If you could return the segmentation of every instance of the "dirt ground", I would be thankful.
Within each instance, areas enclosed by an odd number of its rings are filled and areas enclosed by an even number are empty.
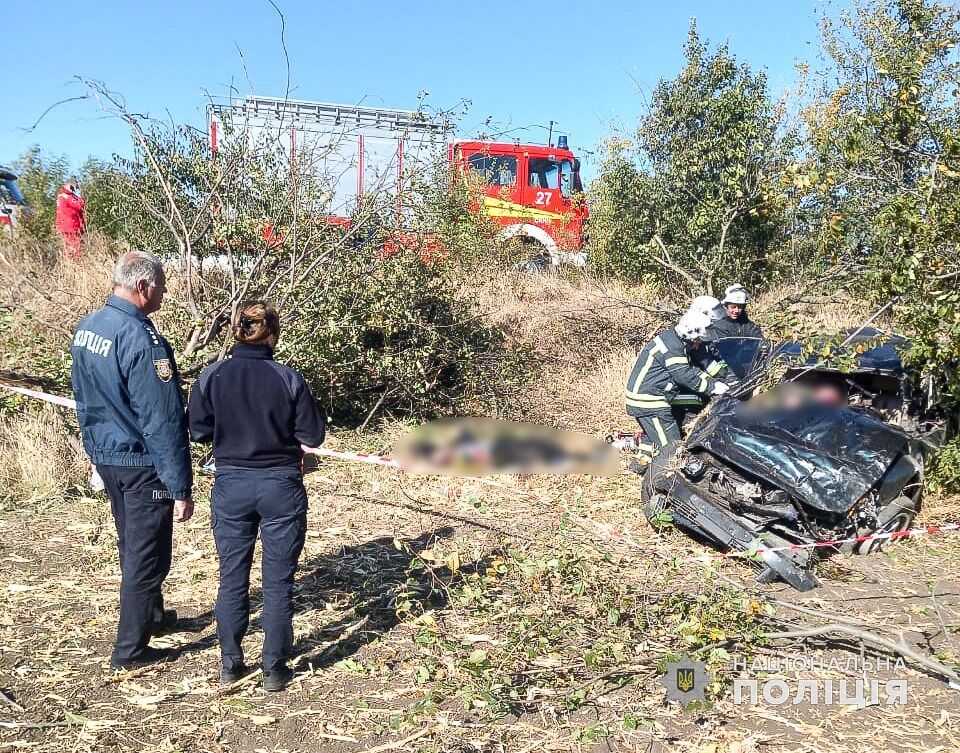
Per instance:
[[[327,460],[307,478],[310,497],[309,533],[298,575],[295,681],[285,693],[265,694],[256,676],[226,693],[219,685],[213,608],[218,572],[206,501],[211,480],[203,479],[195,518],[175,531],[176,555],[167,586],[167,602],[182,615],[177,631],[153,642],[178,649],[171,663],[113,676],[107,664],[117,617],[119,575],[112,522],[106,500],[85,496],[6,508],[0,518],[0,749],[35,751],[441,751],[681,750],[708,753],[762,751],[923,751],[960,749],[960,692],[913,664],[865,674],[849,663],[893,654],[873,652],[851,639],[761,641],[747,634],[772,620],[811,625],[841,617],[955,665],[960,647],[960,535],[948,533],[913,539],[869,557],[834,557],[818,567],[823,587],[801,595],[782,585],[756,585],[749,565],[728,560],[707,566],[687,560],[705,550],[675,530],[656,535],[641,518],[634,477],[509,480],[535,497],[467,480],[405,476],[398,471]],[[799,679],[905,678],[909,684],[905,706],[792,703]],[[716,675],[706,703],[690,710],[667,700],[660,682],[666,654],[710,644],[723,647],[699,653]],[[792,691],[786,705],[733,703],[732,677],[771,678],[790,657],[796,663],[781,675]],[[257,662],[262,634],[255,618],[246,642],[249,663]],[[942,503],[929,505],[928,516],[957,508]],[[747,673],[732,671],[737,659],[750,663]],[[253,610],[259,612],[259,587],[253,583]],[[794,671],[806,659],[819,665]]]
[[[85,460],[57,423],[33,414],[7,452],[14,479],[43,478],[30,499],[0,503],[0,750],[255,753],[262,751],[360,751],[503,752],[632,750],[749,753],[756,751],[944,751],[960,749],[960,692],[912,660],[896,666],[896,653],[841,634],[771,639],[767,635],[836,623],[875,635],[956,669],[960,658],[960,533],[911,538],[869,557],[833,557],[816,566],[823,587],[801,595],[781,584],[758,585],[750,563],[718,559],[677,530],[655,533],[642,518],[635,475],[506,478],[496,487],[475,480],[408,476],[396,470],[327,459],[307,478],[310,500],[308,537],[297,577],[294,682],[285,693],[266,694],[256,674],[232,689],[221,687],[213,610],[217,586],[217,560],[208,521],[210,477],[199,477],[195,519],[175,529],[175,561],[166,586],[167,605],[181,614],[176,631],[153,642],[176,650],[172,662],[114,676],[107,665],[117,621],[119,577],[115,533],[106,498],[72,485]],[[485,291],[479,306],[518,343],[532,347],[541,368],[534,389],[505,415],[599,435],[624,425],[622,389],[638,345],[664,325],[649,295],[594,283],[506,277]],[[811,685],[826,696],[828,682],[907,681],[906,703],[857,705],[811,703]],[[667,700],[663,679],[685,652],[710,671],[705,701],[687,708]],[[814,325],[833,330],[859,320],[863,308],[849,302],[831,307],[808,303],[800,313]],[[403,426],[387,424],[381,433],[342,433],[340,448],[386,453]],[[790,698],[736,703],[733,688],[736,680],[785,683]],[[919,523],[960,522],[960,500],[927,498]],[[254,576],[247,662],[256,665],[261,645],[259,582]],[[53,470],[30,466],[39,457],[64,457]]]

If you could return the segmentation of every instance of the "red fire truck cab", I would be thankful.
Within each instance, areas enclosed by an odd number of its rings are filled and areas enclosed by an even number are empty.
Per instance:
[[[584,229],[588,214],[579,173],[579,161],[567,147],[566,138],[561,135],[558,147],[482,141],[456,141],[451,147],[451,157],[460,175],[481,192],[479,208],[501,227],[500,235],[502,239],[519,238],[539,245],[555,264],[565,260],[583,264]]]

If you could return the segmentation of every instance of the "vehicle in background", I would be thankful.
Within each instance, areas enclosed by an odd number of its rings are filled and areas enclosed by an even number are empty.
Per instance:
[[[291,170],[313,176],[323,188],[324,206],[317,209],[331,222],[347,228],[366,195],[387,195],[396,207],[396,233],[402,235],[416,227],[416,209],[424,181],[444,180],[443,172],[451,168],[478,192],[471,208],[488,216],[499,228],[500,240],[516,239],[529,247],[527,255],[547,259],[554,265],[569,261],[582,267],[585,227],[588,217],[579,170],[581,166],[562,135],[555,146],[469,140],[449,140],[450,123],[430,118],[420,112],[253,96],[214,102],[208,106],[208,125],[211,148],[215,153],[223,139],[241,135],[251,144],[267,142],[280,147],[287,154]]]
[[[0,165],[0,231],[11,235],[15,232],[19,219],[19,212],[30,212],[28,204],[17,184],[18,175],[7,167]]]

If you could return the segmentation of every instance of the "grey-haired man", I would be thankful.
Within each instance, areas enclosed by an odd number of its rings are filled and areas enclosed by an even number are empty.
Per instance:
[[[160,309],[166,287],[162,263],[151,253],[131,250],[120,257],[113,271],[113,293],[103,307],[80,321],[72,341],[72,383],[84,446],[106,487],[117,529],[121,571],[120,618],[111,664],[114,669],[127,669],[160,660],[166,655],[147,646],[152,632],[159,626],[175,621],[175,612],[164,610],[161,588],[170,568],[172,552],[172,523],[188,521],[192,514],[192,471],[185,413],[173,352],[167,341],[158,334],[148,315]]]

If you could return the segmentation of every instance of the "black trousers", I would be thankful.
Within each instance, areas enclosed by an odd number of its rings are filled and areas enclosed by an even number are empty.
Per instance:
[[[149,643],[152,623],[161,621],[163,613],[162,583],[170,571],[172,551],[173,500],[152,467],[126,467],[98,465],[97,469],[109,498],[118,536],[119,557],[122,576],[120,592],[120,614],[116,641],[112,657],[114,661],[135,660]]]
[[[640,415],[635,416],[643,431],[643,438],[637,453],[637,458],[641,465],[648,463],[670,442],[681,439],[681,435],[676,416],[670,407],[656,410],[645,411]]]
[[[220,560],[220,582],[215,613],[223,667],[235,668],[244,662],[241,642],[248,628],[250,608],[249,593],[250,574],[258,530],[262,544],[262,575],[263,607],[261,621],[265,636],[262,654],[263,669],[275,669],[287,660],[293,644],[293,589],[296,566],[305,541],[307,498],[300,469],[296,467],[257,469],[218,467],[211,499],[212,528]]]

